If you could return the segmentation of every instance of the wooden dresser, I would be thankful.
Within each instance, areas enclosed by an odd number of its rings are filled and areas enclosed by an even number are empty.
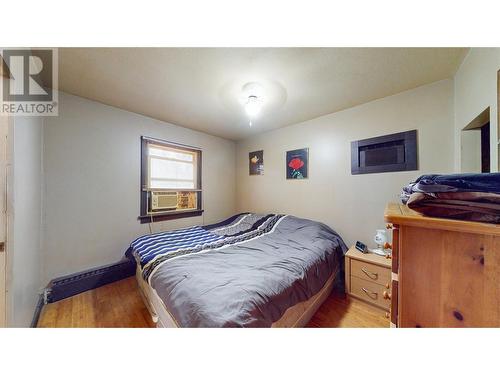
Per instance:
[[[385,210],[385,220],[392,225],[393,237],[391,312],[391,326],[404,327],[500,327],[500,225],[425,217],[403,205],[390,203]]]
[[[369,303],[388,312],[390,307],[391,277],[391,261],[382,256],[371,254],[364,254],[357,250],[353,245],[345,255],[345,276],[346,292],[348,295]]]

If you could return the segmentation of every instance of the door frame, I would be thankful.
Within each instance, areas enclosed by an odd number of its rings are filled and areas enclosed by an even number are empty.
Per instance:
[[[0,119],[0,327],[6,327],[7,323],[7,275],[8,271],[7,248],[7,205],[8,207],[7,193],[8,189],[7,184],[8,152],[7,139],[8,131],[10,124],[10,117],[1,116]]]

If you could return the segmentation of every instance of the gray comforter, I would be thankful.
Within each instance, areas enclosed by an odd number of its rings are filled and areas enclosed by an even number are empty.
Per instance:
[[[341,238],[329,227],[320,223],[291,216],[284,216],[270,232],[244,242],[178,257],[169,260],[159,265],[149,279],[150,285],[154,288],[177,323],[183,327],[269,327],[283,315],[286,309],[313,296],[322,288],[327,280],[342,262],[343,256],[347,249]]]

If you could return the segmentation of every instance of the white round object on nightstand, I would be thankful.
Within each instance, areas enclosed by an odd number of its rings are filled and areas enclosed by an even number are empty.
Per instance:
[[[375,231],[377,232],[376,233],[374,237],[374,240],[377,245],[377,246],[379,249],[383,248],[384,245],[387,241],[386,229],[380,229]]]

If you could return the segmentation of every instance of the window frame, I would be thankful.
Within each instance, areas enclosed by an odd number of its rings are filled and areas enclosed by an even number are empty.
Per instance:
[[[199,148],[149,137],[141,136],[141,168],[140,201],[140,215],[138,219],[141,223],[145,223],[183,218],[188,217],[200,216],[203,212],[202,205],[202,150]],[[149,188],[150,165],[149,160],[148,148],[150,144],[175,150],[186,151],[195,154],[196,161],[195,166],[195,189],[153,189]],[[197,208],[189,210],[175,210],[163,211],[152,213],[148,210],[150,191],[162,191],[195,192],[197,195]]]

